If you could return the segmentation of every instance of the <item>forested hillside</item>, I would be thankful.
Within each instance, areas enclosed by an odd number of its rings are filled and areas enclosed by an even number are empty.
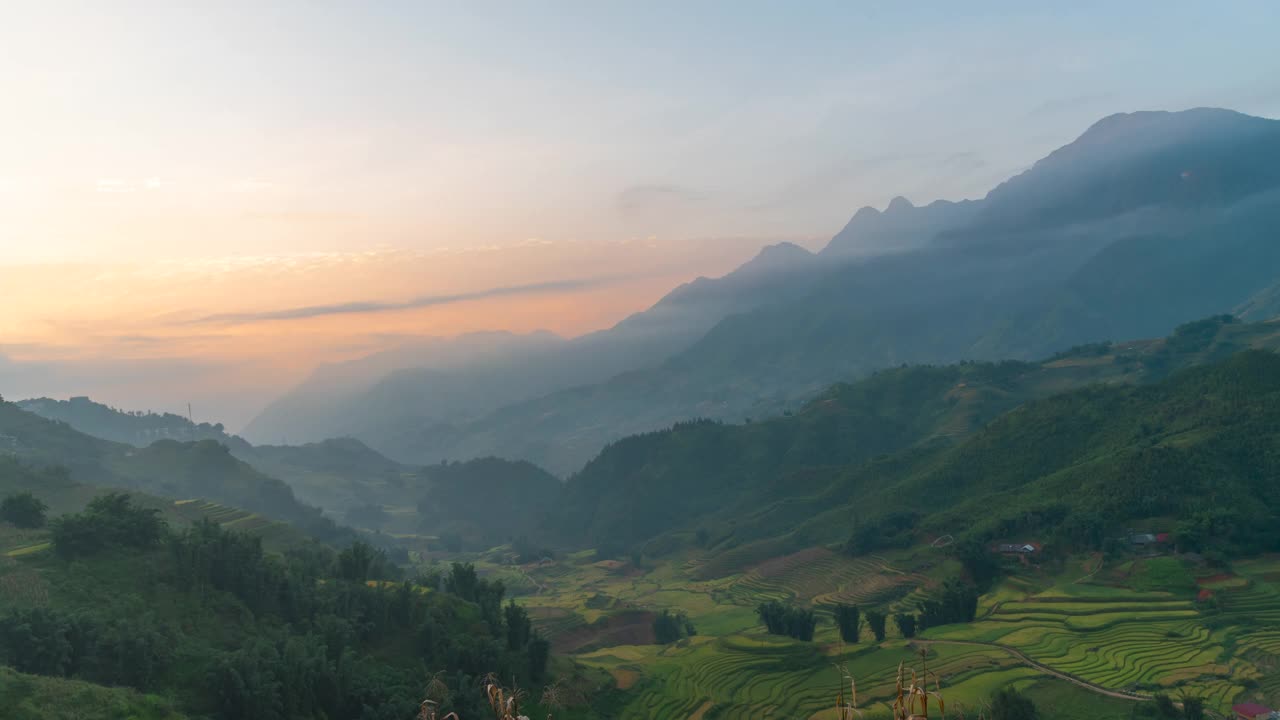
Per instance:
[[[503,585],[477,578],[472,567],[457,565],[440,583],[374,582],[395,578],[400,571],[377,549],[358,542],[338,553],[320,544],[296,548],[281,556],[267,555],[258,539],[203,522],[180,530],[168,528],[155,511],[135,504],[124,494],[95,498],[83,512],[53,517],[46,532],[52,548],[2,560],[0,575],[0,660],[20,673],[85,681],[160,695],[172,702],[143,702],[121,692],[111,700],[146,717],[174,717],[173,706],[192,716],[234,720],[274,720],[280,718],[339,718],[397,720],[414,717],[423,698],[432,697],[442,709],[478,718],[484,703],[479,680],[490,673],[528,688],[550,681],[549,646],[532,631],[528,616],[516,606],[503,606]],[[82,683],[51,685],[7,672],[0,676],[0,697],[17,705],[54,687],[94,698]]]
[[[228,448],[215,440],[187,441],[161,440],[144,449],[91,437],[76,430],[65,422],[48,420],[8,402],[0,401],[0,451],[35,467],[53,466],[67,468],[71,480],[92,485],[135,490],[180,500],[202,498],[264,514],[269,517],[290,522],[318,538],[340,540],[350,536],[350,532],[324,517],[319,509],[300,503],[287,483],[264,474],[232,456]]]
[[[1184,326],[1166,341],[1091,345],[1040,363],[969,364],[895,369],[851,385],[836,386],[795,415],[742,425],[700,421],[617,442],[570,480],[550,527],[578,541],[649,542],[654,549],[700,540],[722,550],[772,538],[779,552],[847,537],[855,523],[905,522],[917,537],[929,532],[987,540],[1022,530],[1056,535],[1080,547],[1097,546],[1122,523],[1164,517],[1195,523],[1194,506],[1210,497],[1234,497],[1233,507],[1258,490],[1252,512],[1273,513],[1269,489],[1251,486],[1268,473],[1248,469],[1272,439],[1265,422],[1280,404],[1270,385],[1280,377],[1280,357],[1262,350],[1231,354],[1247,346],[1275,347],[1278,327],[1270,323],[1250,325],[1214,318]],[[1067,492],[1073,483],[1093,489],[1087,493]],[[1172,467],[1184,468],[1178,479],[1162,474]],[[887,537],[902,529],[884,525],[880,534]],[[1249,428],[1243,436],[1226,429]]]
[[[14,403],[3,417],[12,429],[8,449],[31,463],[73,466],[76,476],[88,482],[140,489],[178,498],[205,497],[288,520],[322,534],[333,530],[314,512],[317,507],[355,528],[459,536],[469,543],[493,545],[532,532],[560,491],[560,481],[530,463],[489,457],[417,467],[394,462],[354,438],[338,438],[302,445],[252,445],[239,437],[224,433],[220,425],[194,425],[183,417],[118,410],[81,397],[69,401],[33,400]],[[134,438],[141,445],[134,450],[99,439]],[[386,508],[415,511],[412,515],[386,513]],[[499,526],[491,521],[495,514],[506,518]],[[171,439],[204,437],[198,441]]]

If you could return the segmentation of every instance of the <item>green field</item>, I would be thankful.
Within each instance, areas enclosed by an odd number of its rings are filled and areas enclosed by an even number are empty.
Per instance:
[[[891,621],[887,641],[875,646],[866,627],[860,645],[843,646],[825,608],[836,601],[894,610],[911,609],[954,570],[931,547],[854,559],[819,547],[757,563],[742,572],[709,580],[696,555],[673,557],[638,570],[625,562],[596,562],[585,552],[549,565],[516,568],[491,564],[484,570],[507,578],[517,572],[531,591],[521,597],[539,628],[581,663],[611,673],[621,689],[619,718],[833,718],[843,668],[857,680],[859,704],[867,717],[887,717],[899,662],[919,669],[923,649],[950,708],[974,707],[999,687],[1014,685],[1036,697],[1045,718],[1128,717],[1133,704],[1159,692],[1203,696],[1210,711],[1226,712],[1234,701],[1280,702],[1280,561],[1269,557],[1240,563],[1236,574],[1199,573],[1215,597],[1207,606],[1197,602],[1194,587],[1180,592],[1161,587],[1183,587],[1192,573],[1164,559],[1131,561],[1102,570],[1097,556],[1068,563],[1058,578],[1030,569],[1008,578],[981,599],[977,621],[929,629],[913,642],[899,637]],[[618,620],[666,608],[682,610],[696,623],[699,635],[670,646],[619,642]],[[763,634],[754,613],[755,604],[774,599],[814,606],[821,618],[813,643]]]
[[[109,688],[80,681],[21,674],[6,667],[0,667],[0,714],[8,720],[181,720],[183,716],[177,712],[169,701],[152,695],[145,695],[129,689]]]

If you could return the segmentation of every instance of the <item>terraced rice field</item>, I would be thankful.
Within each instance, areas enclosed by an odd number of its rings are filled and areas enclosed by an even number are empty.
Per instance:
[[[700,710],[719,718],[822,718],[832,710],[842,679],[834,664],[844,665],[858,680],[860,705],[873,716],[888,716],[887,701],[893,697],[898,661],[919,664],[919,659],[910,648],[868,649],[834,658],[824,655],[816,645],[767,636],[738,634],[716,639],[705,639],[682,648],[668,648],[656,656],[631,660],[603,651],[581,657],[583,662],[611,670],[644,667],[633,698],[619,718],[690,718]],[[949,703],[975,703],[996,688],[1040,676],[1036,671],[1019,666],[1009,655],[985,647],[937,647],[929,660],[930,671],[938,673]]]
[[[722,597],[727,602],[750,605],[769,600],[809,602],[820,605],[837,603],[866,604],[884,601],[902,595],[927,582],[924,576],[904,572],[893,567],[883,557],[851,558],[820,547],[806,550],[762,563],[732,583]]]
[[[1173,598],[1163,593],[1120,593],[1116,587],[1090,597],[1087,586],[1075,597],[1066,597],[1059,588],[1048,595],[998,603],[991,613],[976,623],[938,628],[926,633],[928,637],[993,643],[1016,650],[1032,660],[1061,673],[1107,689],[1147,694],[1164,689],[1186,690],[1202,696],[1211,708],[1223,710],[1246,690],[1245,682],[1263,676],[1253,664],[1232,654],[1224,643],[1226,630],[1211,630],[1193,601]],[[1243,589],[1224,590],[1219,596],[1223,609],[1214,626],[1223,627],[1248,617],[1251,624],[1275,624],[1277,631],[1247,632],[1239,636],[1239,646],[1266,652],[1280,649],[1280,595],[1270,586],[1255,584]]]
[[[544,635],[571,637],[614,613],[667,608],[683,610],[697,623],[699,635],[672,646],[588,644],[574,657],[606,671],[629,688],[620,718],[801,718],[833,720],[840,664],[856,677],[865,719],[886,717],[894,670],[900,661],[918,662],[907,642],[894,636],[881,646],[863,643],[844,647],[828,615],[821,614],[815,643],[804,643],[760,634],[753,607],[770,599],[817,606],[846,602],[895,610],[915,608],[932,591],[930,579],[913,568],[944,576],[954,569],[937,566],[931,551],[852,559],[819,547],[760,562],[740,574],[710,579],[696,559],[684,558],[625,573],[600,568],[585,559],[529,570],[546,589],[523,599]],[[1280,558],[1238,563],[1235,576],[1205,578],[1214,584],[1216,610],[1203,608],[1188,595],[1125,588],[1126,567],[1108,566],[1093,580],[1096,563],[1073,566],[1059,582],[1031,572],[1010,578],[981,599],[977,622],[929,629],[921,639],[931,647],[930,667],[940,675],[949,707],[978,701],[1000,687],[1055,683],[1063,691],[1123,704],[1160,692],[1197,694],[1218,714],[1245,700],[1280,704]],[[1121,698],[1106,698],[1100,691],[1118,693]]]
[[[298,531],[287,523],[270,519],[243,509],[228,506],[202,499],[175,500],[168,512],[182,522],[194,523],[206,518],[229,530],[248,533],[261,537],[267,546],[291,544],[302,537]]]

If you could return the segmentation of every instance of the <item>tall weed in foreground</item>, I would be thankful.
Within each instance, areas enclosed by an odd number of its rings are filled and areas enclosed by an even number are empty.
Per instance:
[[[485,695],[495,720],[531,720],[528,716],[521,713],[521,706],[528,696],[524,689],[503,687],[496,676],[490,675],[483,680]],[[454,711],[441,716],[437,710],[450,696],[450,690],[441,679],[441,673],[436,673],[429,678],[427,689],[427,698],[423,700],[416,720],[462,720]],[[558,682],[545,687],[540,699],[540,704],[547,709],[546,720],[554,720],[554,711],[573,703],[584,702],[586,698],[580,698],[569,688]]]
[[[921,667],[919,673],[914,669],[906,667],[905,663],[900,663],[896,675],[896,691],[892,706],[892,716],[894,720],[928,720],[930,711],[930,699],[936,700],[937,718],[945,718],[946,703],[942,695],[938,675],[928,670],[927,650],[920,649]],[[846,666],[836,666],[841,678],[836,700],[836,717],[840,720],[853,720],[866,717],[858,705],[856,680]],[[930,678],[934,684],[934,691],[929,691],[927,687]],[[849,696],[844,695],[846,682],[849,689]],[[962,710],[959,714],[962,720],[964,716]],[[980,713],[979,720],[984,716]]]

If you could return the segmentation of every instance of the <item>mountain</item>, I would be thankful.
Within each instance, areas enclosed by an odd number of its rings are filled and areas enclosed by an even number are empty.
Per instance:
[[[389,456],[406,463],[433,463],[442,459],[476,457],[498,451],[458,454],[422,447],[424,434],[481,418],[502,406],[534,399],[565,388],[600,382],[622,373],[655,364],[694,342],[722,317],[773,299],[796,296],[824,267],[811,252],[788,242],[767,247],[736,271],[721,278],[701,278],[679,286],[646,311],[630,315],[612,328],[565,341],[546,332],[527,335],[488,333],[463,336],[453,341],[434,339],[346,363],[322,367],[299,386],[274,402],[243,430],[246,437],[259,442],[310,442],[332,437],[354,436]]]
[[[351,532],[322,517],[320,510],[300,502],[286,483],[264,474],[233,456],[228,448],[215,440],[181,441],[162,439],[143,449],[86,435],[63,421],[48,420],[8,402],[0,401],[0,452],[28,465],[66,467],[71,481],[88,485],[134,490],[180,500],[201,498],[259,513],[292,524],[323,541],[350,538]]]
[[[758,287],[755,307],[730,312],[688,346],[657,364],[497,409],[482,418],[402,428],[420,459],[501,454],[530,460],[559,474],[572,473],[609,441],[698,416],[738,421],[796,407],[832,382],[903,364],[1038,358],[1074,345],[1111,338],[1163,336],[1187,318],[1230,312],[1249,303],[1264,303],[1280,275],[1280,122],[1222,110],[1200,109],[1179,112],[1143,112],[1111,116],[977,201],[916,207],[901,198],[881,213],[862,209],[797,282]],[[849,259],[859,237],[896,244],[902,251]]]
[[[123,411],[81,397],[62,402],[45,398],[14,403],[23,412],[55,421],[49,424],[33,417],[25,418],[33,430],[21,443],[23,458],[40,463],[70,462],[94,482],[142,488],[180,498],[191,497],[200,488],[212,488],[207,497],[298,518],[292,497],[364,530],[456,536],[469,543],[487,547],[529,534],[560,493],[560,480],[530,463],[490,457],[421,467],[396,463],[355,438],[338,438],[300,445],[252,445],[238,436],[226,435],[220,424],[194,424],[181,416]],[[88,438],[131,440],[137,450]],[[310,508],[300,516],[311,522],[318,520]],[[171,439],[203,438],[197,441]]]
[[[508,368],[512,357],[540,358],[566,342],[547,331],[525,335],[503,332],[465,334],[456,338],[428,338],[416,340],[396,348],[349,361],[319,366],[303,383],[276,400],[244,428],[244,436],[260,443],[297,443],[346,436],[366,424],[381,424],[469,413],[487,407],[482,394],[491,390],[487,385],[476,389],[480,394],[470,397],[453,392],[458,376],[473,372],[493,377],[496,368]],[[492,390],[498,397],[512,390],[508,386]],[[406,398],[396,396],[407,388],[411,394]]]
[[[86,434],[110,441],[144,447],[159,439],[190,440],[213,439],[226,442],[230,439],[221,423],[195,423],[187,418],[171,413],[133,412],[120,410],[93,401],[87,397],[73,397],[64,401],[47,398],[38,398],[14,402],[17,407],[45,418],[66,423]]]
[[[871,207],[865,207],[856,212],[847,225],[835,236],[821,252],[822,256],[868,256],[912,250],[927,246],[942,231],[965,225],[973,219],[983,204],[975,201],[952,202],[940,200],[918,208],[899,195],[890,202],[883,212]]]
[[[570,544],[613,543],[659,548],[670,542],[688,542],[699,528],[724,543],[721,551],[768,539],[787,538],[798,547],[844,539],[853,517],[887,515],[916,496],[933,498],[942,488],[905,492],[893,490],[899,483],[924,482],[947,461],[964,468],[968,483],[945,489],[957,504],[970,486],[981,486],[987,471],[1012,473],[1003,493],[1017,487],[1016,472],[1024,469],[1032,479],[1038,453],[1048,456],[1055,443],[1050,432],[1055,421],[1074,427],[1096,422],[1094,415],[1071,416],[1071,401],[1039,401],[1066,393],[1113,398],[1147,397],[1130,386],[1172,387],[1183,380],[1169,375],[1193,367],[1210,367],[1205,372],[1229,378],[1241,362],[1280,372],[1280,357],[1238,354],[1251,348],[1280,350],[1280,322],[1244,324],[1217,317],[1183,325],[1166,339],[1087,345],[1036,363],[1014,361],[894,368],[857,382],[833,386],[796,413],[748,424],[732,425],[706,420],[681,423],[664,430],[615,441],[569,480],[547,528]],[[1061,407],[1059,419],[1036,426],[1043,437],[1020,437],[1002,450],[1024,464],[1005,468],[996,449],[984,450],[984,465],[963,464],[961,459],[996,426],[1013,432],[1009,413],[1030,407]],[[979,492],[962,503],[984,517],[1016,513],[1022,502]],[[1138,439],[1156,436],[1151,424],[1162,412],[1125,409],[1117,415],[1134,428],[1149,426]],[[1080,439],[1081,452],[1098,453],[1110,441]],[[959,530],[939,521],[937,531],[960,535]],[[1107,432],[1120,432],[1121,424],[1107,420]]]

